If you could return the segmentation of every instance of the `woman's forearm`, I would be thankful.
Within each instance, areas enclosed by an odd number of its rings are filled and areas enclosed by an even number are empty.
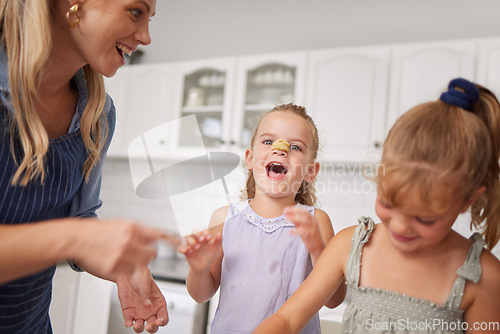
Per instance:
[[[14,225],[0,225],[0,268],[0,283],[6,282],[38,272],[70,257],[74,243],[72,237],[76,233],[72,232],[74,223],[70,219],[57,221],[49,221],[41,223],[33,223]]]
[[[157,240],[169,238],[162,230],[144,226],[124,219],[111,219],[105,220],[69,218],[29,224],[22,224],[14,226],[0,225],[0,265],[2,269],[0,273],[0,282],[5,282],[34,273],[67,259],[71,259],[79,266],[95,276],[115,282],[118,276],[134,272],[137,267],[145,267],[156,255],[154,244]]]

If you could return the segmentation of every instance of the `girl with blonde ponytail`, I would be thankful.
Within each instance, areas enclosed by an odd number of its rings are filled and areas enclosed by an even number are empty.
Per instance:
[[[151,244],[166,236],[160,231],[123,220],[96,221],[96,211],[101,205],[99,194],[102,167],[115,125],[115,109],[111,98],[105,93],[102,75],[111,76],[124,64],[123,54],[134,52],[139,44],[148,45],[150,41],[148,26],[156,6],[155,0],[0,0],[0,159],[2,167],[0,174],[0,255],[0,333],[52,333],[48,313],[51,296],[51,283],[57,262],[67,259],[75,270],[85,270],[101,278],[117,282],[126,325],[133,326],[138,333],[144,329],[154,332],[168,321],[165,301],[146,266],[155,254]]]
[[[390,131],[384,144],[380,169],[376,179],[378,188],[375,210],[380,221],[377,225],[370,217],[359,218],[359,225],[342,230],[328,244],[308,279],[279,311],[262,323],[254,333],[296,333],[337,289],[345,277],[351,297],[343,316],[342,329],[344,333],[404,334],[500,333],[500,262],[489,250],[497,244],[500,236],[500,160],[500,103],[488,89],[462,78],[457,78],[450,81],[447,91],[441,94],[440,99],[415,106],[400,117]],[[452,228],[458,216],[470,212],[472,216],[472,225],[479,228],[467,239]]]

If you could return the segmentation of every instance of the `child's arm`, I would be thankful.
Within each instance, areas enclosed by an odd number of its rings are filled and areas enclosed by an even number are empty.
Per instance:
[[[489,252],[483,251],[481,257],[482,274],[479,283],[474,283],[468,282],[469,288],[466,284],[466,288],[472,290],[474,297],[472,303],[465,311],[464,320],[468,325],[468,329],[465,333],[478,333],[499,334],[500,332],[500,267],[500,261]]]
[[[266,319],[253,333],[257,334],[284,333],[296,333],[300,331],[320,308],[327,302],[330,297],[339,287],[343,282],[345,264],[348,256],[354,228],[349,228],[340,232],[339,234],[332,238],[317,261],[316,265],[308,277],[292,296],[288,299],[276,313]]]
[[[295,224],[295,228],[292,233],[300,235],[304,243],[310,254],[313,267],[327,244],[334,235],[334,233],[331,221],[327,213],[320,209],[316,209],[314,217],[304,210],[296,206],[294,207],[285,208],[286,217]],[[325,305],[330,308],[334,308],[344,301],[347,289],[346,284],[341,284],[337,291]]]
[[[291,233],[294,234],[299,235],[302,239],[311,256],[311,260],[314,266],[316,262],[326,245],[333,236],[334,234],[332,224],[328,215],[323,211],[319,209],[315,209],[315,217],[311,216],[308,212],[301,208],[296,206],[285,208],[286,218],[294,223],[295,227]]]
[[[199,303],[203,303],[209,300],[214,295],[218,288],[220,283],[220,274],[223,252],[221,247],[223,222],[228,212],[228,206],[217,210],[213,214],[209,225],[211,229],[185,237],[186,243],[187,244],[179,247],[179,252],[185,255],[190,267],[186,281],[187,290],[193,299]]]

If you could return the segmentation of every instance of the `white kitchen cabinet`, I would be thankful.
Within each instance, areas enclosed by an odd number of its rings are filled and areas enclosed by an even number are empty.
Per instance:
[[[317,125],[320,137],[320,151],[319,159],[328,162],[356,162],[369,160],[370,153],[379,147],[385,133],[386,111],[386,100],[388,85],[388,72],[390,57],[390,50],[386,47],[333,49],[313,51],[309,53],[308,70],[307,99],[306,107]]]
[[[319,128],[322,149],[319,158],[326,162],[345,162],[378,161],[380,147],[389,129],[400,115],[419,103],[437,99],[452,78],[461,77],[478,81],[500,95],[500,38],[493,39],[448,41],[332,49],[198,60],[185,62],[124,66],[112,79],[106,79],[107,90],[114,99],[117,109],[117,129],[109,152],[110,156],[126,157],[129,144],[137,137],[146,133],[142,139],[148,147],[148,155],[165,160],[163,152],[168,151],[181,155],[173,160],[181,160],[203,155],[211,151],[228,151],[241,155],[248,148],[260,115],[279,104],[292,102],[306,107]],[[180,124],[175,131],[166,131],[158,126],[167,121],[195,114],[197,127],[188,122]]]
[[[85,272],[82,273],[73,271],[67,263],[59,263],[53,280],[52,299],[49,311],[54,334],[76,334],[85,333],[106,334],[107,330],[112,288],[114,284],[108,281],[93,276]]]
[[[60,263],[57,267],[53,280],[52,287],[52,299],[49,311],[53,331],[55,334],[64,333],[73,333],[73,324],[77,300],[80,275],[80,273],[76,272],[66,263]]]
[[[478,42],[478,45],[476,75],[475,80],[480,84],[490,89],[495,94],[497,98],[500,98],[500,39],[489,39]]]
[[[249,142],[256,124],[257,117],[262,113],[271,109],[277,104],[293,102],[300,103],[304,102],[305,69],[306,52],[294,52],[283,54],[271,54],[234,58],[224,58],[176,63],[175,98],[175,114],[179,117],[195,115],[202,135],[204,147],[200,148],[196,135],[189,129],[180,129],[178,135],[174,140],[178,146],[183,147],[186,155],[194,150],[202,154],[205,150],[228,151],[242,154],[243,150],[249,147]]]
[[[158,125],[163,123],[172,118],[175,64],[146,64],[144,65],[129,65],[119,69],[114,77],[105,79],[106,88],[109,95],[113,98],[117,111],[117,121],[115,133],[108,155],[112,157],[128,157],[128,145],[137,137]],[[151,143],[151,149],[161,150],[162,145],[168,140],[168,134],[162,134]]]
[[[246,149],[250,147],[250,141],[258,121],[260,115],[280,104],[291,103],[302,105],[305,101],[304,94],[307,52],[289,52],[291,53],[270,54],[242,57],[237,59],[237,76],[233,118],[231,140],[235,144],[236,152],[240,154]]]
[[[227,151],[231,145],[230,131],[231,125],[231,115],[233,111],[232,103],[234,94],[235,58],[218,58],[205,60],[182,62],[176,64],[175,88],[174,93],[174,115],[178,118],[195,114],[199,129],[185,128],[181,127],[172,139],[174,145],[183,149],[187,155],[204,155],[208,151]],[[202,143],[198,140],[200,132],[202,137]]]
[[[395,46],[391,66],[390,95],[388,109],[388,130],[399,116],[418,104],[438,99],[441,93],[446,90],[450,80],[459,77],[474,81],[476,44],[471,41],[461,41],[457,42],[432,42]]]

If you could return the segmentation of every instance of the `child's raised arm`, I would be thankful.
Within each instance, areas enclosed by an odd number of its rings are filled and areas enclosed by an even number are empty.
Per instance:
[[[285,209],[286,218],[293,222],[295,225],[295,229],[291,232],[300,236],[304,243],[310,254],[312,263],[314,267],[319,257],[332,237],[334,236],[334,233],[331,221],[327,213],[320,209],[316,209],[314,217],[310,215],[307,211],[297,206],[292,206]],[[334,308],[344,301],[347,289],[346,285],[342,283],[337,291],[325,305],[330,308]]]
[[[343,230],[339,234],[332,238],[318,259],[312,271],[304,282],[283,305],[276,313],[266,319],[253,333],[258,334],[283,333],[298,333],[321,307],[329,300],[334,292],[338,290],[339,286],[343,283],[344,271],[350,248],[352,236],[355,227]]]
[[[221,266],[223,255],[221,244],[223,223],[228,211],[228,207],[224,207],[215,211],[211,218],[208,230],[193,234],[185,237],[185,244],[179,247],[178,251],[185,255],[190,267],[186,281],[187,290],[193,299],[199,303],[203,303],[209,300],[215,293],[219,287],[220,281]]]
[[[315,217],[311,216],[307,211],[297,206],[286,207],[285,210],[286,218],[295,224],[295,229],[290,233],[299,235],[302,239],[311,256],[311,260],[314,266],[316,262],[329,240],[333,237],[334,233],[331,221],[328,215],[324,211],[317,209],[315,211]]]

